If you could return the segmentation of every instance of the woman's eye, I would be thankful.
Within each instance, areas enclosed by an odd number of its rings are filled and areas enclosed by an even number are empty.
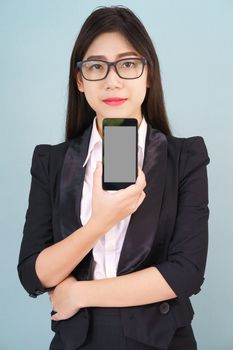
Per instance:
[[[97,63],[93,64],[89,67],[89,69],[94,70],[98,70],[102,68],[102,65]]]
[[[135,62],[131,61],[127,61],[127,62],[122,63],[122,67],[125,68],[134,68],[135,66]]]

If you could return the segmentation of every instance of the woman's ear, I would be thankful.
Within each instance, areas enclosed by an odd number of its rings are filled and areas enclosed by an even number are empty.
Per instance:
[[[77,74],[77,85],[78,89],[80,92],[84,92],[84,89],[82,77],[79,71]]]

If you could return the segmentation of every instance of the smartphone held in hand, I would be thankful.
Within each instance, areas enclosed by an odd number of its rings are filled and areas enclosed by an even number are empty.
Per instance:
[[[125,188],[135,183],[138,175],[138,122],[136,118],[103,118],[103,132],[102,155],[103,163],[102,184],[103,190],[117,190]]]

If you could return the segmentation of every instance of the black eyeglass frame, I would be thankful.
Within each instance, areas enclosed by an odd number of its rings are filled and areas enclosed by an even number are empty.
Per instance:
[[[103,60],[90,60],[78,61],[76,64],[77,68],[80,70],[81,74],[85,80],[91,81],[95,81],[104,80],[107,76],[110,70],[110,66],[114,66],[115,71],[120,78],[123,79],[129,80],[134,79],[138,79],[142,75],[144,70],[144,66],[149,63],[145,57],[128,57],[130,58],[126,58],[111,62]],[[124,61],[131,60],[129,59],[139,60],[141,61],[143,65],[141,74],[138,77],[134,78],[126,78],[121,76],[117,70],[116,66],[118,62]],[[84,75],[82,71],[82,65],[87,62],[94,62],[96,61],[106,63],[108,67],[106,73],[104,77],[100,79],[87,79]]]

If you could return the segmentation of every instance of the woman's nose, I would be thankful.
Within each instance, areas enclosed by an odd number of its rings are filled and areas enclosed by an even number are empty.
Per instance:
[[[122,81],[122,80],[118,75],[116,71],[114,66],[110,66],[108,74],[104,80],[107,86],[112,87],[121,87],[123,82]]]

